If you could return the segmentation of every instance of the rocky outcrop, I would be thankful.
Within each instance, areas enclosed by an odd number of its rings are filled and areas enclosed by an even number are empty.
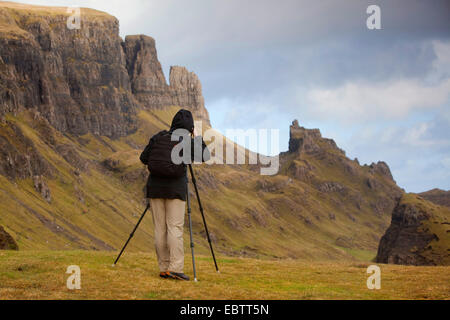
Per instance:
[[[311,182],[314,176],[314,168],[307,160],[303,160],[301,161],[295,161],[290,164],[287,170],[288,174],[299,180],[305,182]]]
[[[202,95],[202,87],[200,81],[195,73],[189,71],[184,67],[172,66],[170,70],[170,88],[173,99],[173,105],[184,107],[192,111],[198,120],[204,120],[209,126],[209,115],[204,104],[204,99]]]
[[[249,208],[249,207],[245,209],[245,213],[249,215],[256,223],[258,225],[265,227],[267,226],[267,222],[264,214],[256,209],[254,208]]]
[[[126,64],[131,83],[132,92],[143,107],[148,109],[161,108],[174,105],[191,110],[197,120],[203,120],[209,125],[209,115],[205,107],[201,84],[196,74],[188,71],[185,67],[173,66],[170,69],[169,79],[170,85],[167,84],[160,62],[158,61],[156,48],[154,39],[148,36],[142,35],[135,35],[131,36],[127,36],[123,45],[126,58]]]
[[[291,153],[300,153],[303,151],[307,152],[319,150],[319,146],[315,143],[316,138],[317,139],[323,138],[322,137],[319,129],[306,129],[299,126],[298,120],[294,120],[290,128],[289,151]]]
[[[391,180],[394,180],[392,174],[388,165],[383,161],[380,161],[376,163],[372,163],[369,167],[370,167],[370,170],[369,171],[373,174],[379,174],[386,177]]]
[[[51,164],[39,153],[33,141],[25,136],[20,128],[16,124],[7,121],[5,127],[0,132],[0,174],[11,179],[21,179],[30,178],[37,175],[45,175],[51,177],[55,170]]]
[[[321,192],[327,193],[334,192],[341,192],[345,190],[345,187],[339,183],[337,182],[324,182],[319,185],[318,188]]]
[[[0,228],[0,250],[17,250],[19,249],[17,244],[15,240],[12,238],[10,234],[6,232],[4,228],[1,225]]]
[[[76,171],[80,172],[84,172],[88,170],[89,168],[89,161],[80,156],[78,152],[73,145],[67,144],[61,144],[56,146],[56,150],[64,159],[66,161],[76,169]]]
[[[35,190],[39,193],[40,193],[43,198],[48,202],[50,203],[51,201],[51,193],[49,188],[43,176],[34,176],[33,178],[33,182]]]
[[[429,202],[411,194],[405,194],[394,209],[390,226],[380,241],[376,261],[380,263],[387,263],[409,265],[446,265],[450,264],[449,242],[450,238],[449,232],[450,218],[450,211],[436,206]]]
[[[316,153],[321,151],[325,149],[330,149],[340,154],[345,155],[344,151],[338,148],[334,140],[325,138],[323,138],[319,129],[307,129],[303,127],[299,126],[298,120],[294,120],[290,126],[289,153],[295,153],[299,154],[304,153]]]
[[[162,108],[166,106],[174,105],[172,97],[169,91],[169,87],[166,82],[161,65],[158,59],[155,42],[153,38],[143,35],[126,36],[123,46],[126,58],[126,64],[131,83],[131,88],[133,93],[142,106],[149,109],[156,108]]]
[[[272,193],[276,193],[279,192],[288,186],[292,181],[292,180],[293,179],[282,176],[278,176],[275,178],[270,179],[266,178],[263,178],[259,179],[256,183],[256,190],[264,192]]]

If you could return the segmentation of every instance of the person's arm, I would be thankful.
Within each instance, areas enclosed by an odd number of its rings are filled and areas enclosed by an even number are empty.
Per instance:
[[[192,161],[199,162],[205,162],[209,160],[210,158],[210,153],[208,148],[202,137],[203,136],[194,136],[196,137],[192,138],[191,145],[191,155]],[[199,148],[200,144],[201,146],[201,151]],[[195,150],[198,149],[200,150]]]
[[[202,145],[203,157],[202,161],[205,162],[209,160],[210,160],[211,157],[210,152],[206,144],[202,138]]]
[[[149,155],[153,142],[153,137],[152,137],[142,153],[141,153],[140,157],[140,161],[145,165],[148,165],[148,161]]]

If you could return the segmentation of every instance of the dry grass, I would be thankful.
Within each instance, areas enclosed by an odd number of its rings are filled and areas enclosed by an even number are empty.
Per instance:
[[[381,265],[381,290],[369,290],[366,286],[367,277],[366,268],[371,263],[338,262],[310,262],[291,260],[263,260],[219,257],[220,274],[216,273],[211,258],[204,256],[197,257],[197,263],[199,283],[159,279],[157,265],[153,253],[125,253],[118,265],[114,269],[111,265],[115,257],[115,253],[86,251],[37,251],[7,252],[0,252],[0,299],[450,299],[450,267],[421,267]],[[68,266],[73,264],[81,266],[81,290],[70,291],[66,287],[66,280],[69,275],[65,273]],[[186,256],[186,272],[192,275],[190,256]]]
[[[14,2],[4,1],[0,1],[0,8],[7,8],[17,10],[24,14],[33,14],[43,16],[61,15],[68,16],[72,14],[67,12],[68,6],[63,7],[49,6],[35,5],[18,3]],[[106,13],[101,11],[88,8],[82,8],[83,15],[92,16],[111,16]]]
[[[56,7],[36,5],[24,4],[6,1],[0,1],[0,34],[1,38],[10,39],[26,39],[33,40],[33,36],[28,30],[26,26],[31,24],[49,22],[51,25],[55,23],[49,21],[56,18],[58,24],[64,25],[64,18],[72,15],[74,11],[68,11],[68,7]],[[88,8],[80,8],[80,11],[82,19],[96,21],[115,20],[116,18],[104,12]]]

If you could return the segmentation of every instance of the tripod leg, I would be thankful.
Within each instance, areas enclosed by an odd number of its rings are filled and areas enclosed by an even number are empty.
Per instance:
[[[198,201],[199,207],[201,214],[207,237],[207,239],[209,243],[211,253],[214,261],[215,267],[217,272],[220,273],[216,260],[209,233],[207,226],[206,220],[204,214],[203,209],[199,195],[199,194],[192,166],[193,165],[189,164],[189,168],[196,195]]]
[[[114,267],[120,258],[126,247],[133,236],[139,225],[144,217],[146,213],[150,207],[150,203],[148,203],[146,208],[142,215],[141,216],[138,222],[134,228],[128,239],[120,252],[113,265],[112,266]]]
[[[188,184],[188,179],[187,181],[187,203],[188,219],[189,223],[190,239],[190,243],[192,259],[193,269],[194,277],[194,281],[197,282],[196,271],[195,263],[194,246],[192,229],[191,210],[190,202],[190,198]]]

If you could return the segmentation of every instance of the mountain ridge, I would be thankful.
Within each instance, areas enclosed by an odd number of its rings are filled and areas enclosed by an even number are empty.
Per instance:
[[[436,188],[433,189],[425,192],[419,193],[418,194],[418,195],[427,200],[435,204],[437,204],[443,206],[450,207],[450,191],[447,191]]]

